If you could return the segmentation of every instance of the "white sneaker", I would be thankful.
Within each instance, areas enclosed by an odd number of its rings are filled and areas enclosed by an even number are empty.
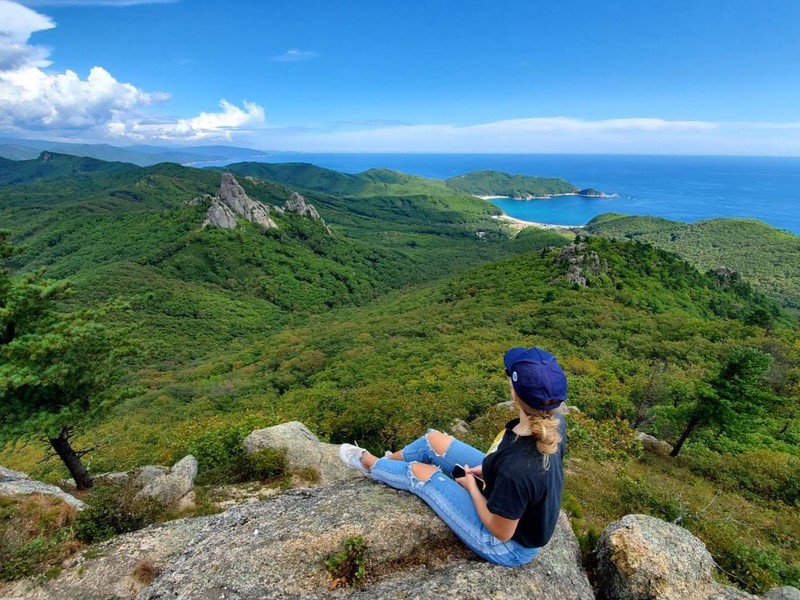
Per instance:
[[[366,475],[369,475],[369,471],[361,462],[361,457],[366,450],[355,445],[345,443],[340,446],[339,453],[340,458],[346,466],[357,470]]]

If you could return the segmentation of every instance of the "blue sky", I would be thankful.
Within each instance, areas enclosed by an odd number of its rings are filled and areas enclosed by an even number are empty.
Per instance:
[[[125,143],[230,143],[274,150],[339,151],[545,152],[800,155],[800,2],[793,0],[585,1],[536,2],[528,0],[498,2],[429,0],[424,2],[297,0],[293,2],[193,0],[158,2],[138,0],[0,0],[0,135]]]

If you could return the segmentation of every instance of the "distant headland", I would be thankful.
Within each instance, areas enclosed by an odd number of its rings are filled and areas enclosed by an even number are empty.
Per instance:
[[[523,200],[543,199],[558,196],[581,196],[595,198],[614,198],[617,194],[608,194],[592,188],[580,188],[563,179],[521,175],[513,175],[498,171],[490,170],[480,170],[448,179],[444,182],[449,188],[483,198],[505,198]]]

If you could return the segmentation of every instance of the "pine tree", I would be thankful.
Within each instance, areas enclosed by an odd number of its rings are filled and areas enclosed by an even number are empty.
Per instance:
[[[71,441],[77,427],[104,407],[103,393],[119,375],[120,359],[129,352],[127,342],[98,321],[109,311],[120,306],[109,306],[95,310],[65,310],[64,301],[70,294],[69,282],[46,279],[44,269],[16,276],[7,265],[17,250],[9,242],[9,233],[0,231],[0,425],[4,437],[15,439],[37,438],[45,441],[70,471],[79,490],[93,486],[92,478],[80,458],[92,449],[74,450]]]

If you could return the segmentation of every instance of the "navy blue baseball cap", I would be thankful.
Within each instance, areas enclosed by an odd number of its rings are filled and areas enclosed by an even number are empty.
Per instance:
[[[518,397],[529,406],[536,409],[549,410],[557,407],[566,400],[567,392],[567,381],[565,373],[553,355],[539,348],[534,347],[529,349],[518,347],[505,352],[504,361],[507,375],[511,378],[513,387]]]

